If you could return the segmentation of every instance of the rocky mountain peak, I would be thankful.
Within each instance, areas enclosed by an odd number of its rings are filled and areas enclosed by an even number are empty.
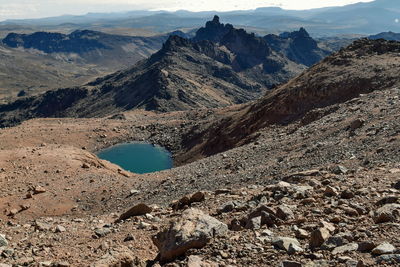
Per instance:
[[[177,47],[185,47],[189,46],[191,42],[190,40],[177,35],[171,35],[163,45],[162,49],[158,52],[164,53],[170,51],[175,51],[179,48]]]
[[[220,24],[220,20],[219,16],[215,15],[212,21],[212,23],[219,24]]]
[[[220,23],[220,19],[218,16],[214,16],[213,20],[207,22],[205,27],[200,28],[196,33],[196,36],[192,39],[196,41],[207,40],[219,43],[223,37],[224,36],[230,31],[234,28],[231,24],[224,24]]]
[[[300,31],[296,31],[292,32],[291,37],[292,35],[292,39],[293,37],[304,38],[310,38],[310,37],[309,33],[305,30],[306,29],[302,27],[298,30]]]

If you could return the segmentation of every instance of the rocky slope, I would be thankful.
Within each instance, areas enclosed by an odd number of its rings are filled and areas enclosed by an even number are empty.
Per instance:
[[[167,171],[152,174],[138,175],[122,172],[115,165],[99,160],[89,152],[116,142],[142,139],[178,148],[181,137],[193,125],[217,119],[228,111],[218,110],[168,113],[163,115],[136,111],[124,113],[124,119],[49,119],[31,120],[19,126],[0,130],[0,183],[0,233],[5,235],[0,249],[2,263],[22,265],[89,266],[147,266],[194,266],[207,263],[213,266],[294,266],[397,266],[400,242],[398,238],[399,164],[399,88],[388,89],[371,92],[321,111],[325,115],[308,124],[294,123],[286,126],[276,125],[260,129],[258,138],[251,143],[199,161]],[[117,223],[118,218],[129,210],[132,217]],[[159,252],[163,255],[164,263],[156,260]],[[173,262],[168,264],[166,255],[171,255]],[[178,247],[168,245],[175,240]],[[358,120],[364,123],[352,123]]]
[[[44,92],[56,88],[80,85],[94,79],[94,78],[105,74],[104,72],[92,65],[67,62],[59,60],[47,55],[31,53],[17,49],[13,49],[1,44],[0,45],[0,101],[5,103],[14,100],[21,91],[26,95],[32,95]]]
[[[269,92],[262,98],[254,103],[244,106],[240,111],[228,116],[201,129],[197,129],[184,141],[189,150],[182,157],[186,159],[197,158],[202,155],[207,156],[241,145],[252,140],[257,130],[270,125],[279,124],[284,125],[300,119],[306,124],[323,115],[318,109],[328,107],[333,104],[349,100],[362,94],[377,90],[398,86],[400,81],[397,74],[400,64],[398,54],[400,50],[400,43],[381,40],[376,41],[364,39],[355,42],[348,47],[328,57],[303,74],[277,89]]]

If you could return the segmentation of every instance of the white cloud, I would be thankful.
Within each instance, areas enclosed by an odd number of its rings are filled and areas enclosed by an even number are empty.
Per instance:
[[[29,3],[14,3],[10,4],[10,3],[1,4],[1,0],[0,2],[0,18],[3,17],[16,17],[25,15],[30,13],[34,13],[37,12],[37,8],[35,4]]]
[[[395,20],[395,23],[399,23],[400,21],[397,17]]]

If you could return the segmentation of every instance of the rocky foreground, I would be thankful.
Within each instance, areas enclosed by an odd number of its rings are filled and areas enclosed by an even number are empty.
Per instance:
[[[87,151],[115,142],[145,139],[161,143],[168,139],[177,141],[176,128],[185,131],[185,125],[190,123],[191,116],[179,113],[162,116],[145,113],[126,114],[126,120],[89,119],[83,122],[69,119],[34,120],[18,127],[1,130],[1,206],[2,262],[17,266],[158,266],[288,266],[392,266],[398,264],[400,243],[399,166],[399,88],[374,92],[335,106],[334,112],[308,125],[273,126],[262,130],[258,139],[252,143],[169,171],[145,175],[130,174],[109,163],[99,160]],[[204,118],[222,116],[211,110],[203,113]]]
[[[400,67],[398,44],[392,42],[382,46],[369,42],[367,51],[362,52],[363,46],[338,53],[290,83],[274,92],[253,104],[217,109],[206,109],[160,114],[142,111],[130,111],[104,118],[90,119],[38,119],[26,121],[15,127],[0,129],[0,262],[5,266],[260,266],[400,266],[400,98],[399,79],[395,74]],[[177,167],[163,172],[141,175],[129,173],[110,163],[99,159],[93,153],[112,144],[133,140],[144,140],[165,146],[176,155]],[[195,148],[199,144],[207,144],[207,140],[193,141],[197,133],[229,126],[229,120],[235,129],[250,130],[245,139],[226,140],[227,135],[212,135],[214,144],[224,145],[233,149],[218,152]],[[316,70],[338,63],[339,68],[323,79],[323,88],[307,86],[309,80],[316,81],[322,79]],[[285,120],[246,128],[252,122],[267,122],[280,116],[269,117],[269,112],[256,112],[266,100],[273,114],[281,114]],[[305,105],[288,105],[281,109],[272,105],[292,101],[285,88],[298,94]],[[339,98],[322,103],[313,100],[326,96],[325,89],[334,87]],[[340,69],[352,70],[351,77],[341,80]],[[374,61],[377,67],[369,68]],[[211,153],[190,153],[194,151]]]

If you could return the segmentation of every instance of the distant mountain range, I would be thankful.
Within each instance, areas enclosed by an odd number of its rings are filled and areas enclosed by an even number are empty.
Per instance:
[[[148,59],[141,61],[132,67],[98,79],[83,86],[52,91],[35,97],[23,98],[7,105],[0,106],[2,125],[13,124],[32,117],[52,117],[57,116],[86,117],[105,116],[135,108],[160,111],[164,112],[168,111],[218,107],[247,102],[258,98],[267,90],[287,81],[326,56],[329,52],[318,48],[315,42],[304,29],[279,36],[271,35],[259,37],[242,29],[236,29],[231,24],[221,24],[217,15],[213,20],[206,23],[205,27],[199,29],[193,39],[188,39],[172,34],[160,50]],[[97,43],[88,42],[88,47],[98,46]],[[81,47],[77,48],[86,52],[87,48]],[[53,46],[58,50],[64,50],[64,48]]]
[[[223,16],[225,20],[236,26],[245,27],[251,27],[262,32],[270,32],[274,33],[286,31],[292,31],[304,27],[314,36],[324,36],[353,33],[369,35],[385,31],[400,31],[400,10],[398,0],[376,0],[372,2],[352,4],[340,7],[334,7],[305,10],[286,10],[275,7],[259,8],[255,10],[224,12],[219,12],[218,15]],[[175,12],[157,11],[131,11],[133,12],[102,14],[89,14],[82,16],[64,16],[49,18],[29,20],[9,20],[0,23],[0,25],[24,25],[48,27],[71,27],[77,29],[96,27],[113,28],[124,27],[145,29],[158,32],[166,32],[184,28],[195,28],[200,27],[205,19],[211,17],[216,12],[199,12],[179,11]]]
[[[86,30],[77,30],[68,35],[54,32],[37,32],[30,34],[9,33],[1,42],[9,47],[14,48],[34,49],[67,61],[72,61],[80,63],[93,64],[104,66],[109,70],[115,71],[124,67],[130,66],[140,60],[148,57],[161,48],[163,43],[168,39],[169,34],[150,37],[138,37],[108,34],[96,31]]]
[[[388,32],[384,32],[374,35],[372,35],[367,38],[371,39],[382,39],[394,41],[400,41],[400,33]]]

